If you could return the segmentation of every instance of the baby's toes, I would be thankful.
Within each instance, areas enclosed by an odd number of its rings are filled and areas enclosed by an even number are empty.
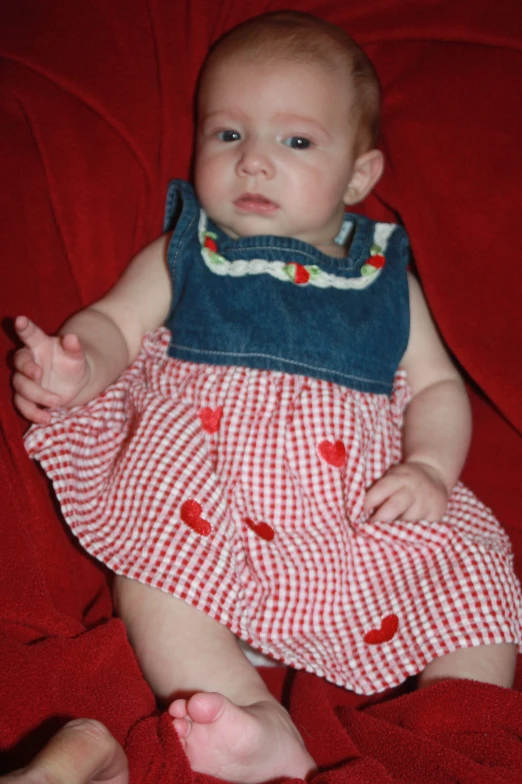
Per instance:
[[[168,713],[175,718],[180,719],[184,719],[187,715],[187,699],[180,698],[173,701],[170,705],[168,709]]]

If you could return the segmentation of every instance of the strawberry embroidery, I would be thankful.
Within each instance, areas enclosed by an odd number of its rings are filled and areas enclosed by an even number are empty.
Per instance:
[[[209,270],[218,275],[239,278],[249,275],[258,275],[267,274],[282,282],[289,282],[304,286],[309,285],[321,288],[335,288],[339,290],[363,290],[372,285],[379,276],[386,262],[386,253],[390,237],[397,227],[393,224],[375,223],[373,233],[373,240],[368,257],[360,270],[360,275],[349,276],[339,274],[334,270],[328,272],[315,265],[307,265],[294,261],[289,262],[260,258],[240,258],[228,259],[220,254],[218,246],[219,235],[212,231],[207,230],[208,220],[205,212],[201,209],[198,227],[198,236],[201,246],[202,259]]]
[[[290,262],[285,264],[283,269],[293,283],[300,285],[307,284],[312,279],[318,275],[320,271],[318,267],[314,265],[309,265],[305,266],[295,262]]]
[[[370,264],[377,269],[384,267],[385,263],[385,257],[381,254],[376,254],[371,256],[367,263]]]
[[[364,276],[374,275],[377,271],[385,266],[386,260],[382,252],[382,249],[379,245],[373,244],[370,250],[370,256],[362,267],[360,272]]]
[[[222,264],[226,263],[226,259],[218,253],[218,249],[216,240],[218,236],[213,232],[205,232],[203,242],[203,248],[207,253],[213,263],[218,264]]]
[[[205,236],[204,245],[204,247],[211,251],[215,253],[217,252],[217,244],[214,237],[211,233],[207,233]]]

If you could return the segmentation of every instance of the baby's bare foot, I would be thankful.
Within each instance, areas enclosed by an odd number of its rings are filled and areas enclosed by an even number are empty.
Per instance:
[[[197,693],[188,700],[182,699],[175,700],[169,708],[169,712],[174,718],[173,725],[180,739],[194,771],[216,776],[230,782],[239,782],[243,784],[263,784],[283,777],[304,778],[316,768],[287,712],[275,700],[267,699],[242,707],[237,706],[222,695],[215,693]]]

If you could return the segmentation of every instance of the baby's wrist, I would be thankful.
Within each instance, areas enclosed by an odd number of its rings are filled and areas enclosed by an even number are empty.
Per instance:
[[[432,461],[418,457],[410,457],[403,462],[408,465],[416,466],[426,473],[430,478],[433,481],[444,489],[448,498],[453,489],[455,482],[451,477],[448,477],[444,469],[439,465]]]

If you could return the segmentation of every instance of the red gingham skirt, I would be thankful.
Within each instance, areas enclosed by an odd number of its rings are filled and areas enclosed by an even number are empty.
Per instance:
[[[423,669],[430,660],[459,648],[505,642],[521,643],[522,609],[520,586],[513,572],[510,542],[491,512],[459,482],[441,522],[369,522],[363,511],[365,489],[400,458],[402,414],[410,394],[404,373],[398,372],[392,396],[356,392],[327,382],[284,373],[195,364],[167,357],[169,333],[163,328],[146,336],[140,355],[117,382],[86,406],[55,412],[50,426],[33,426],[25,438],[29,454],[40,461],[53,482],[65,519],[86,550],[116,572],[177,596],[222,623],[261,652],[297,668],[303,668],[359,693],[370,694],[395,685]]]

